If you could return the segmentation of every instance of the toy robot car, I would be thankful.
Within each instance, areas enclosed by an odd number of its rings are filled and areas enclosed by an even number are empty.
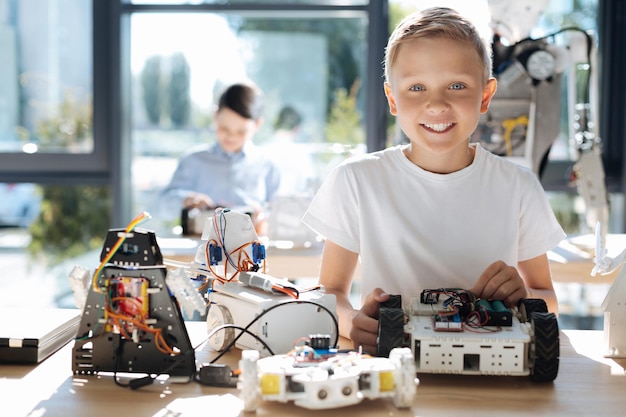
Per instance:
[[[254,350],[244,350],[239,365],[241,371],[238,384],[245,411],[254,411],[261,400],[283,402],[292,401],[298,406],[310,409],[325,409],[336,408],[360,403],[363,399],[392,398],[394,405],[399,408],[406,408],[412,405],[418,381],[415,377],[415,365],[410,349],[406,348],[392,349],[388,358],[374,357],[357,352],[339,352],[326,346],[319,346],[321,341],[330,339],[315,336],[310,346],[302,346],[287,354],[271,356],[259,359],[259,352]]]
[[[408,346],[412,350],[417,373],[447,373],[451,374],[528,376],[535,381],[552,381],[557,377],[559,361],[559,331],[556,315],[548,312],[545,301],[538,299],[522,299],[517,307],[509,309],[500,301],[476,299],[469,291],[454,289],[425,290],[418,299],[412,299],[407,315],[402,308],[401,295],[392,296],[389,301],[381,305],[379,322],[378,355],[386,356],[391,349],[401,346]]]

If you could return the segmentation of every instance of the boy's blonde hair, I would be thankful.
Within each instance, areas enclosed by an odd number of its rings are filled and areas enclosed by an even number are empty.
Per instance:
[[[434,7],[408,15],[397,25],[390,37],[385,52],[385,60],[384,64],[385,80],[389,83],[390,69],[396,59],[401,45],[406,42],[422,38],[444,37],[465,42],[475,49],[484,67],[484,82],[488,80],[491,75],[492,60],[491,55],[491,44],[481,37],[473,23],[452,9],[443,7]]]

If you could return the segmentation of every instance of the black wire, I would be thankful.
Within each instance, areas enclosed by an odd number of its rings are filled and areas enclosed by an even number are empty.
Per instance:
[[[339,334],[339,325],[336,317],[326,306],[312,301],[304,300],[291,300],[283,303],[277,304],[270,307],[262,312],[251,321],[247,325],[224,349],[219,355],[210,362],[212,364],[223,356],[227,351],[231,349],[243,334],[247,332],[253,324],[266,314],[275,309],[288,304],[310,304],[321,308],[327,312],[331,317],[335,325],[335,339],[334,346],[338,346]]]
[[[334,346],[338,346],[339,332],[339,327],[338,322],[334,314],[325,306],[316,302],[305,300],[290,300],[270,307],[265,310],[251,321],[250,321],[246,327],[242,327],[230,324],[220,326],[216,328],[201,342],[195,347],[180,354],[168,367],[152,376],[137,378],[133,380],[128,384],[123,384],[117,380],[116,376],[117,370],[114,373],[114,380],[117,385],[124,387],[129,387],[133,388],[132,381],[149,380],[152,382],[159,376],[167,373],[176,366],[191,353],[194,352],[219,330],[223,330],[227,328],[234,328],[240,330],[239,334],[215,357],[208,363],[213,364],[232,348],[243,334],[249,334],[262,343],[265,349],[272,355],[274,354],[270,347],[257,335],[249,330],[254,323],[269,312],[275,309],[288,304],[310,304],[321,308],[327,312],[333,320],[335,327],[335,339]],[[120,345],[116,350],[121,354],[122,344],[120,339]],[[195,380],[195,372],[187,382]],[[116,367],[117,368],[117,361],[121,355],[117,354]]]
[[[226,209],[219,210],[219,232],[221,237],[220,241],[222,248],[224,252],[224,255],[229,264],[236,270],[238,270],[238,267],[231,257],[226,247],[225,237],[226,233],[226,226],[227,221],[225,213],[231,211]]]
[[[267,343],[263,340],[256,334],[244,327],[232,324],[224,324],[213,329],[206,339],[207,340],[214,336],[218,331],[223,330],[230,328],[233,328],[249,334],[262,344],[264,348],[268,351],[270,355],[274,355],[274,353]],[[209,363],[214,363],[220,357],[232,347],[230,343],[226,348],[222,350],[222,353],[221,353]]]
[[[159,376],[165,374],[179,364],[181,360],[185,359],[190,352],[194,352],[201,346],[207,342],[217,331],[229,328],[234,328],[249,334],[258,340],[271,355],[275,355],[268,345],[254,333],[240,326],[232,324],[226,324],[217,327],[205,338],[192,349],[185,352],[181,355],[169,366],[154,376],[150,375],[147,377],[142,377],[131,380],[131,384],[122,384],[116,378],[115,380],[116,384],[123,387],[130,387],[134,389],[133,386],[132,381],[137,381],[137,382],[151,378],[150,384]],[[198,382],[197,375],[197,369],[186,383],[193,381]],[[213,363],[232,347],[230,344],[227,348],[222,351],[219,356],[209,363]],[[139,385],[142,386],[149,384]]]
[[[121,335],[116,335],[118,336],[114,336],[113,344],[117,344],[115,351],[115,355],[113,375],[113,379],[116,385],[126,388],[130,386],[130,384],[124,384],[119,381],[117,377],[118,369],[120,366],[120,361],[122,356],[123,344],[124,344]]]
[[[122,384],[116,377],[118,370],[119,361],[124,343],[126,343],[126,339],[124,339],[118,334],[117,340],[118,346],[116,349],[116,354],[114,374],[114,382],[119,386],[124,387],[128,387],[135,389],[145,385],[148,385],[161,375],[165,374],[169,374],[170,371],[179,365],[182,361],[187,359],[187,356],[191,353],[195,353],[196,350],[206,342],[208,338],[203,340],[202,342],[176,356],[174,361],[168,366],[159,372],[148,374],[149,376],[132,379],[129,384]],[[137,383],[141,380],[147,380],[148,378],[151,382],[141,385],[133,385],[133,380]],[[193,379],[195,372],[190,376],[189,383]],[[152,338],[153,343],[157,342]]]
[[[182,353],[181,355],[177,356],[175,360],[167,367],[161,371],[157,373],[149,374],[146,376],[133,379],[127,384],[122,384],[117,378],[117,370],[114,371],[114,382],[119,386],[127,388],[136,389],[143,386],[148,385],[154,382],[160,375],[167,374],[181,362],[191,352],[195,352],[195,348]],[[187,382],[191,382],[195,374],[195,370]],[[140,384],[136,385],[140,381],[149,381],[148,383]],[[117,360],[116,362],[116,369],[117,367]],[[135,384],[132,382],[135,381]]]

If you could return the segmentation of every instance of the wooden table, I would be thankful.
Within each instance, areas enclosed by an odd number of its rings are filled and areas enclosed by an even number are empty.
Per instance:
[[[563,240],[558,246],[548,253],[553,282],[559,283],[600,284],[611,284],[618,274],[619,270],[614,271],[609,274],[592,276],[591,273],[595,263],[595,237],[592,235],[582,235]],[[626,247],[626,235],[620,234],[611,234],[606,236],[606,247],[608,251],[608,256],[615,257]]]
[[[561,333],[561,355],[559,375],[553,383],[544,384],[532,383],[528,377],[464,376],[419,374],[420,382],[412,409],[399,410],[387,399],[365,400],[357,405],[344,408],[316,411],[299,408],[290,403],[263,402],[257,411],[256,416],[338,416],[342,415],[407,417],[414,416],[508,416],[623,416],[626,408],[626,376],[622,367],[602,356],[603,333],[599,331],[578,331],[566,330]],[[241,411],[242,405],[235,388],[206,387],[194,382],[183,384],[174,384],[164,380],[135,391],[115,385],[111,375],[74,376],[71,370],[72,342],[37,366],[0,365],[0,415],[8,417],[33,416],[55,417],[89,416],[94,417],[149,416],[160,417],[185,416],[222,417],[255,415]],[[206,331],[204,322],[187,322],[189,333],[194,346],[203,341]],[[216,354],[202,344],[197,353],[198,362],[207,362]],[[240,353],[235,350],[218,361],[236,368]]]

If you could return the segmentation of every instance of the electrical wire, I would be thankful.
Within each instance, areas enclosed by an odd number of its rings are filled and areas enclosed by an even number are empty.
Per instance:
[[[117,252],[122,245],[129,233],[133,231],[139,224],[152,218],[149,213],[144,211],[138,215],[128,224],[123,233],[120,233],[118,239],[101,261],[92,278],[92,286],[95,292],[102,293],[105,299],[104,306],[104,318],[112,323],[118,330],[123,338],[133,341],[133,337],[128,332],[129,328],[134,327],[152,335],[154,339],[154,343],[157,350],[164,354],[171,355],[179,354],[168,344],[163,335],[163,329],[149,326],[145,322],[145,318],[140,314],[130,315],[116,312],[113,306],[116,301],[119,305],[120,301],[126,306],[133,305],[137,308],[141,309],[142,304],[136,305],[143,302],[130,297],[122,296],[118,294],[113,294],[113,289],[109,285],[109,291],[105,292],[98,286],[98,279],[106,266]],[[102,331],[106,331],[105,325]]]
[[[212,359],[210,363],[214,363],[218,360],[229,350],[233,347],[236,343],[252,326],[255,323],[268,313],[277,308],[294,303],[299,304],[307,304],[314,305],[322,309],[328,313],[332,319],[334,324],[335,338],[333,345],[335,348],[338,344],[339,336],[339,325],[336,317],[327,307],[319,303],[307,300],[289,300],[282,303],[274,305],[263,311],[246,325],[242,331],[224,348],[222,352]],[[259,340],[260,340],[258,336],[253,336]]]
[[[470,291],[457,288],[440,288],[431,290],[424,290],[422,294],[429,295],[445,295],[449,297],[441,302],[445,310],[438,310],[436,314],[440,317],[450,317],[458,314],[461,320],[462,328],[467,331],[477,333],[487,333],[498,332],[502,330],[501,326],[487,327],[488,320],[488,310],[483,306],[476,307],[476,301],[479,299]]]
[[[295,287],[291,287],[285,286],[278,284],[273,284],[272,286],[272,290],[277,292],[280,293],[285,294],[295,299],[299,299],[299,292]]]
[[[230,209],[217,208],[212,218],[213,229],[215,234],[215,239],[211,239],[206,243],[204,251],[205,255],[205,260],[207,267],[216,279],[222,283],[234,280],[240,271],[256,271],[259,267],[251,258],[245,249],[261,243],[257,241],[249,241],[232,250],[227,247],[226,234],[227,220],[225,215]],[[210,247],[213,244],[222,249],[225,258],[223,275],[214,270],[211,264]],[[231,277],[228,277],[228,268],[229,264],[234,271]],[[262,271],[265,272],[266,268],[266,263],[264,258],[262,264]]]
[[[182,354],[171,364],[161,372],[132,380],[127,384],[121,384],[117,379],[116,375],[117,371],[114,374],[114,379],[116,384],[123,387],[130,387],[134,389],[150,384],[160,375],[165,374],[178,365],[178,363],[185,359],[190,352],[194,352],[218,332],[227,329],[232,328],[241,331],[218,355],[208,363],[213,364],[232,348],[240,337],[244,334],[248,334],[260,342],[270,355],[275,355],[268,344],[257,335],[249,330],[254,323],[264,315],[273,310],[287,304],[293,303],[314,305],[326,311],[332,317],[335,327],[335,339],[334,346],[337,346],[339,334],[338,322],[333,313],[325,306],[316,302],[300,300],[295,300],[275,305],[265,310],[244,327],[232,324],[227,324],[219,326],[213,329],[206,338],[192,349]],[[197,370],[188,382],[193,380],[198,381]],[[117,350],[122,350],[120,346]]]
[[[179,365],[191,352],[195,352],[199,347],[203,345],[213,336],[218,332],[229,328],[233,328],[239,330],[239,334],[214,358],[208,364],[213,364],[223,357],[223,355],[231,349],[243,334],[248,334],[258,340],[271,355],[275,354],[266,342],[253,332],[249,330],[253,324],[270,311],[285,305],[294,303],[299,304],[308,304],[316,306],[322,309],[328,313],[333,321],[335,329],[335,337],[334,346],[337,347],[339,336],[339,327],[338,322],[334,314],[325,306],[316,302],[305,300],[291,300],[270,307],[257,316],[244,327],[232,324],[227,324],[219,326],[212,330],[206,338],[205,338],[193,348],[180,354],[170,365],[159,372],[142,377],[131,380],[129,384],[123,384],[118,381],[116,376],[117,370],[114,373],[114,380],[116,384],[122,387],[128,387],[136,389],[151,383],[159,376],[167,373],[172,369]],[[192,377],[187,382],[197,379],[197,370]],[[121,354],[122,342],[116,350]]]
[[[210,332],[206,339],[208,340],[212,337],[219,331],[229,329],[234,329],[238,330],[243,333],[245,333],[253,337],[262,344],[264,348],[268,351],[271,356],[275,354],[268,344],[262,339],[257,335],[251,331],[246,327],[244,327],[232,324],[225,324],[216,327]],[[226,351],[231,348],[230,344],[223,350]],[[213,361],[210,363],[214,363],[214,359]]]
[[[145,221],[149,220],[151,217],[150,213],[144,211],[134,218],[127,226],[123,233],[119,234],[119,237],[117,241],[109,251],[103,258],[97,269],[95,270],[92,281],[92,286],[96,292],[102,293],[102,291],[98,285],[98,278],[105,265],[107,264],[119,249],[125,240],[128,234],[138,225]]]
[[[224,273],[223,275],[219,273],[211,266],[210,258],[210,245],[213,243],[219,245],[221,244],[214,240],[209,240],[205,247],[205,256],[209,270],[217,280],[223,283],[233,281],[240,272],[245,271],[257,271],[257,266],[253,261],[245,250],[247,248],[255,244],[259,244],[259,242],[254,241],[246,242],[229,253],[225,246],[221,246],[228,260],[228,263],[224,263]],[[236,252],[238,257],[233,275],[228,278],[228,264],[233,265],[233,257]],[[265,260],[263,260],[263,271],[265,271]]]
[[[122,302],[126,306],[133,305],[140,310],[141,306],[136,304],[142,302],[130,297],[122,296],[117,294],[113,295],[113,289],[109,285],[109,291],[105,292],[98,286],[98,279],[106,266],[121,247],[127,236],[131,232],[141,223],[151,218],[150,214],[144,211],[137,216],[128,224],[123,233],[120,233],[118,239],[101,261],[92,278],[92,286],[94,291],[103,295],[105,300],[104,305],[104,318],[112,323],[118,330],[121,336],[129,340],[133,340],[133,337],[128,333],[128,329],[132,326],[153,335],[155,346],[159,351],[165,354],[174,355],[178,353],[167,344],[163,334],[163,330],[159,328],[155,328],[147,325],[143,319],[138,319],[134,316],[142,317],[140,314],[133,315],[125,314],[121,314],[113,309],[113,304]],[[79,340],[86,340],[91,337],[84,337]],[[103,326],[103,332],[106,331],[106,326]]]
[[[178,354],[177,359],[161,372],[133,380],[128,384],[121,384],[117,377],[117,368],[114,372],[114,381],[118,385],[135,389],[153,382],[159,375],[167,373],[185,359],[190,352],[194,352],[198,347],[181,354],[170,347],[165,340],[162,333],[162,329],[150,327],[142,320],[127,314],[121,314],[113,310],[113,302],[128,302],[130,306],[139,307],[139,301],[131,297],[112,295],[112,288],[106,294],[97,286],[97,281],[105,266],[119,249],[130,232],[140,223],[150,218],[148,212],[143,212],[130,222],[117,241],[102,260],[94,274],[92,284],[94,289],[105,296],[105,315],[119,331],[119,336],[124,339],[133,340],[132,336],[128,332],[130,325],[153,335],[155,346],[162,353],[172,355]],[[248,334],[257,339],[270,354],[274,354],[268,344],[257,335],[250,331],[251,326],[268,312],[285,305],[293,303],[314,305],[326,311],[332,319],[335,327],[335,339],[334,346],[337,346],[339,335],[339,325],[336,317],[326,306],[312,301],[304,300],[298,300],[299,291],[294,288],[274,284],[273,289],[291,296],[297,299],[284,302],[270,307],[257,316],[244,327],[228,324],[217,327],[199,346],[203,344],[218,331],[230,328],[239,329],[239,334],[209,363],[213,364],[235,345],[241,336]],[[258,242],[248,242],[229,252],[226,248],[225,232],[226,228],[226,221],[223,210],[219,210],[220,221],[218,226],[214,217],[214,226],[217,237],[217,242],[223,248],[227,261],[236,271],[230,279],[226,279],[227,273],[227,266],[224,267],[224,277],[220,277],[211,267],[207,261],[208,268],[218,281],[225,282],[232,280],[241,271],[249,271],[256,266],[244,249]],[[207,242],[205,253],[207,260],[209,260],[209,243]],[[116,350],[121,353],[123,342]],[[238,258],[235,263],[234,256],[237,252]],[[263,260],[263,270],[265,270],[265,260]]]

